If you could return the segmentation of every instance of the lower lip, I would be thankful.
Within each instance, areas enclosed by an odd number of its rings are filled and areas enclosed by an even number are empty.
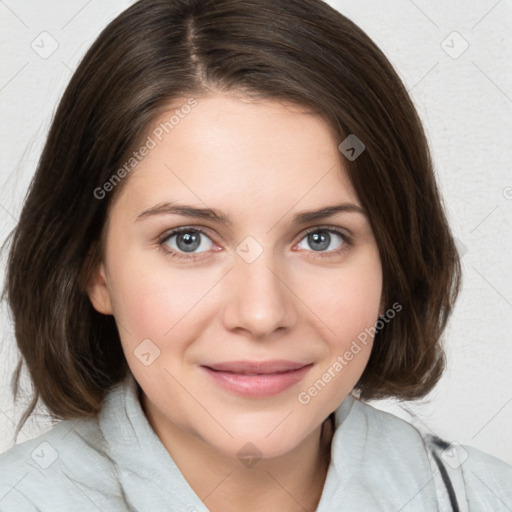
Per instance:
[[[249,375],[239,374],[221,371],[216,371],[204,366],[200,367],[221,387],[236,394],[248,397],[261,398],[273,396],[282,392],[300,382],[314,364],[310,364],[299,369],[281,373],[253,375]]]

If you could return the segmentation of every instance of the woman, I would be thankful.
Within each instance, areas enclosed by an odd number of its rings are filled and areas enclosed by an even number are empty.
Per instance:
[[[6,478],[0,486],[0,510],[319,510],[504,510],[511,499],[510,466],[477,450],[422,436],[414,427],[363,402],[371,398],[395,397],[412,401],[433,389],[445,366],[441,337],[458,293],[460,277],[458,256],[442,207],[422,126],[409,96],[386,57],[356,25],[321,1],[140,0],[104,29],[76,71],[62,99],[12,241],[6,289],[15,324],[16,338],[35,385],[34,403],[40,397],[59,422],[48,433],[14,447],[0,457]]]

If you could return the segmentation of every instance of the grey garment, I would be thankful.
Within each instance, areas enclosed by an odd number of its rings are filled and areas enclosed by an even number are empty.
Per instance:
[[[462,466],[467,452],[461,447],[456,444],[451,445],[435,435],[427,434],[424,439],[429,455],[436,488],[439,512],[467,512],[468,508],[467,496],[462,471]]]
[[[36,438],[17,445],[0,455],[0,512],[98,512],[137,511],[208,512],[207,507],[194,492],[149,424],[139,402],[139,386],[130,374],[125,380],[110,391],[98,418],[61,421],[48,431]],[[363,403],[349,395],[335,412],[335,432],[332,440],[330,464],[321,498],[316,512],[349,511],[386,511],[415,512],[450,511],[450,497],[433,453],[448,468],[461,511],[512,511],[512,467],[498,459],[468,446],[456,446],[458,460],[446,445],[438,446],[404,420]]]

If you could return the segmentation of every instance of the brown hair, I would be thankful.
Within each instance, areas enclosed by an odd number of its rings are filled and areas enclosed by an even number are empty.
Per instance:
[[[99,201],[93,191],[108,181],[147,131],[158,112],[175,98],[221,91],[237,91],[255,98],[281,99],[309,107],[325,119],[340,143],[352,133],[365,144],[365,151],[353,161],[339,154],[363,207],[367,212],[378,244],[383,271],[383,291],[386,308],[394,301],[403,306],[399,315],[377,332],[369,362],[356,386],[363,398],[397,397],[408,400],[424,396],[439,380],[445,361],[440,339],[460,287],[460,265],[435,181],[431,157],[421,122],[405,87],[384,54],[360,28],[321,0],[141,0],[113,20],[101,33],[76,70],[60,102],[16,229],[12,232],[5,291],[13,314],[16,340],[34,383],[35,394],[17,429],[22,427],[40,397],[55,419],[97,415],[108,390],[125,376],[128,370],[114,318],[94,311],[84,286],[102,256],[102,235],[108,210],[123,184]],[[17,395],[22,358],[14,372],[13,391]]]

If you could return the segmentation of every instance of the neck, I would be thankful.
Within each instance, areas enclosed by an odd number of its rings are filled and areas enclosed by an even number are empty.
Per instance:
[[[330,461],[331,442],[334,431],[330,416],[320,425],[292,451],[278,457],[261,459],[251,466],[246,466],[236,459],[221,454],[197,435],[182,429],[160,417],[144,396],[141,403],[144,411],[151,425],[192,489],[208,508],[210,512],[226,512],[237,511],[252,512],[279,509],[295,512],[314,511],[320,501]]]

